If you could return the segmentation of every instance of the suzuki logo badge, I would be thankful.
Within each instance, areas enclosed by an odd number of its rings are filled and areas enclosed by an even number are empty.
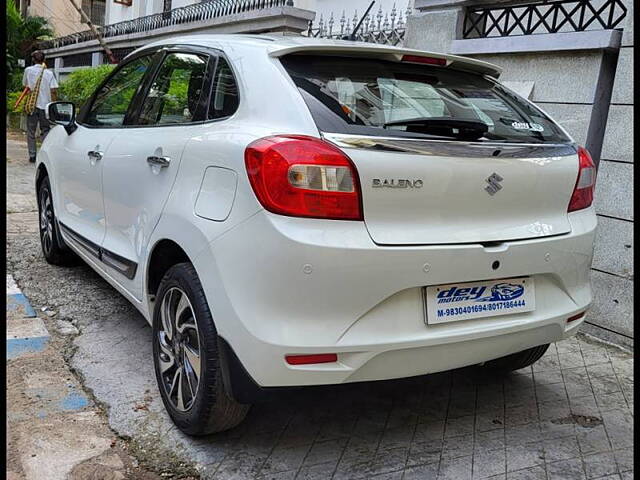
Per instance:
[[[489,184],[485,188],[488,194],[492,196],[500,190],[503,189],[499,182],[503,181],[503,178],[501,176],[494,172],[485,180]]]

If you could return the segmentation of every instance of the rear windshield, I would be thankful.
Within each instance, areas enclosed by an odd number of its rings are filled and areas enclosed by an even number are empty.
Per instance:
[[[428,65],[403,63],[373,59],[304,55],[292,55],[280,59],[301,92],[319,129],[324,132],[382,136],[402,136],[464,140],[539,143],[567,143],[571,140],[543,113],[520,97],[491,81],[477,74]]]

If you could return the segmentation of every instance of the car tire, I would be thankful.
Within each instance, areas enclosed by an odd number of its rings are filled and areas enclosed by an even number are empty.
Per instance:
[[[515,371],[530,366],[541,358],[545,353],[549,347],[549,344],[545,344],[512,354],[489,361],[484,364],[485,368],[502,371]]]
[[[46,261],[50,264],[58,266],[74,266],[79,264],[79,257],[66,246],[62,242],[54,210],[50,183],[47,175],[40,183],[37,196],[39,219],[39,232],[42,251]]]
[[[205,435],[230,429],[239,424],[247,415],[250,405],[240,404],[226,394],[223,383],[218,348],[218,335],[201,284],[194,268],[190,263],[180,263],[171,267],[163,277],[157,292],[152,323],[154,366],[159,389],[166,409],[176,426],[184,433],[194,436]]]

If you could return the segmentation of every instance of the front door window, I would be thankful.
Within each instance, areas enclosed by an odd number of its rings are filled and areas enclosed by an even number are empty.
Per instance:
[[[113,127],[122,126],[133,97],[138,90],[146,72],[150,66],[152,61],[151,54],[131,61],[118,70],[99,91],[92,105],[87,118],[86,123],[93,126],[108,126]]]

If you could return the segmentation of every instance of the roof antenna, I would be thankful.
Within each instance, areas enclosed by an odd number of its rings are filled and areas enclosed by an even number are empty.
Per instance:
[[[364,20],[367,16],[369,13],[375,2],[375,0],[372,0],[371,3],[364,14],[359,21],[350,35],[348,36],[343,37],[344,40],[348,40],[355,41],[356,39],[356,35],[362,24]]]

